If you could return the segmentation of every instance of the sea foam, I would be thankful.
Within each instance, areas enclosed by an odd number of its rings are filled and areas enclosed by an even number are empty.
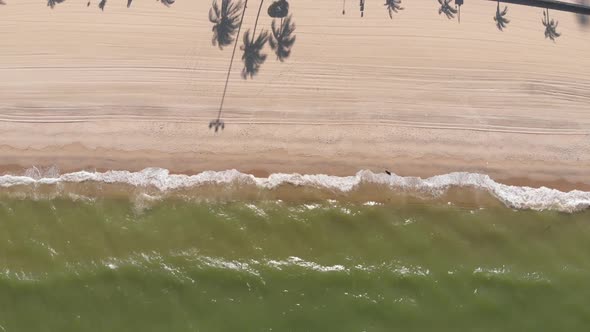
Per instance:
[[[383,185],[395,190],[424,193],[438,197],[451,187],[463,187],[486,191],[509,207],[517,209],[550,210],[565,212],[574,212],[590,208],[590,192],[576,190],[565,192],[544,187],[536,188],[505,185],[494,181],[488,175],[463,172],[456,172],[423,179],[418,177],[404,177],[393,174],[376,173],[366,170],[359,171],[356,175],[343,177],[320,174],[310,175],[275,173],[266,178],[261,178],[235,170],[219,171],[207,171],[194,175],[172,174],[166,169],[158,168],[148,168],[138,172],[120,171],[94,172],[82,171],[47,177],[7,175],[0,176],[0,187],[29,186],[44,184],[95,182],[115,184],[126,184],[138,187],[154,187],[163,192],[178,189],[190,188],[208,184],[224,185],[229,184],[249,184],[268,189],[272,189],[282,185],[303,186],[313,187],[349,193],[363,183]]]

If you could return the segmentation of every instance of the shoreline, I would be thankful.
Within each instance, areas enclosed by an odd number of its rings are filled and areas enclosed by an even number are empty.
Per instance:
[[[242,173],[253,176],[257,178],[267,178],[273,174],[325,175],[342,177],[353,176],[361,169],[351,173],[343,169],[339,172],[322,172],[320,167],[317,172],[312,172],[308,173],[295,171],[291,172],[278,168],[274,171],[258,168],[227,168],[205,169],[193,168],[195,169],[174,168],[170,169],[165,167],[155,166],[119,168],[109,168],[93,166],[89,165],[85,167],[77,168],[59,167],[60,163],[49,163],[43,164],[40,159],[34,159],[39,163],[25,165],[9,164],[0,165],[0,176],[6,175],[21,176],[28,170],[35,167],[41,170],[46,170],[52,168],[56,168],[60,175],[82,171],[97,172],[119,171],[140,172],[145,169],[154,168],[161,168],[169,170],[171,174],[178,175],[196,175],[204,172],[211,171],[221,172],[225,171],[236,170]],[[557,190],[566,193],[572,191],[590,191],[590,184],[582,182],[571,182],[563,178],[559,178],[548,180],[542,180],[523,177],[500,177],[496,178],[489,174],[483,173],[472,173],[475,174],[488,175],[496,182],[504,185],[519,187],[540,188],[544,187]],[[423,179],[464,171],[438,172],[420,172],[412,173],[398,172],[392,168],[388,170],[399,176],[406,177],[415,177]],[[374,173],[384,172],[384,170],[373,169]]]
[[[138,171],[152,167],[163,168],[178,174],[194,174],[206,171],[221,171],[233,169],[260,177],[275,173],[324,174],[338,176],[351,176],[362,170],[370,170],[378,174],[388,170],[399,175],[425,178],[455,172],[466,172],[488,175],[498,183],[536,188],[544,186],[566,192],[573,190],[590,191],[590,140],[584,135],[559,136],[444,129],[406,128],[392,126],[363,127],[359,125],[353,129],[337,126],[276,125],[272,127],[254,122],[247,124],[235,124],[228,120],[224,133],[215,135],[202,123],[172,123],[154,120],[140,125],[131,121],[43,124],[0,122],[4,144],[0,144],[0,175],[8,173],[17,175],[34,166],[40,168],[56,167],[61,174],[85,170],[102,172],[112,170]]]
[[[269,200],[299,202],[340,200],[361,203],[374,202],[387,204],[442,203],[466,207],[485,208],[502,204],[506,207],[519,210],[554,211],[570,213],[584,211],[590,209],[590,192],[577,190],[564,192],[544,187],[540,188],[518,187],[498,183],[486,175],[462,172],[446,174],[427,178],[405,177],[395,174],[375,173],[368,170],[361,170],[353,176],[342,177],[322,174],[310,175],[273,173],[268,177],[257,177],[234,170],[222,171],[209,171],[191,175],[175,174],[166,169],[150,168],[137,172],[121,171],[84,171],[61,174],[54,168],[46,170],[35,168],[20,176],[6,175],[0,177],[0,194],[19,198],[49,199],[61,197],[93,199],[98,197],[127,196],[141,205],[164,198],[178,197],[187,200],[223,201],[246,200],[262,201]]]
[[[259,178],[265,178],[273,174],[281,173],[286,174],[317,175],[321,174],[340,177],[351,176],[362,170],[344,166],[330,165],[323,163],[324,167],[311,168],[307,166],[301,166],[292,168],[277,166],[273,167],[271,161],[265,164],[258,161],[243,161],[239,162],[245,167],[229,167],[225,168],[219,164],[210,168],[194,167],[190,168],[177,166],[177,161],[183,162],[178,158],[173,158],[156,161],[152,158],[146,158],[145,161],[136,160],[130,165],[123,165],[123,158],[116,162],[109,160],[95,160],[89,157],[77,160],[73,158],[65,162],[63,160],[57,161],[52,157],[41,157],[35,153],[28,156],[26,152],[18,156],[4,156],[9,162],[0,164],[0,175],[23,175],[25,171],[34,167],[41,169],[48,169],[54,167],[62,174],[83,171],[105,172],[110,171],[123,171],[138,172],[147,168],[161,168],[168,169],[172,174],[187,175],[193,175],[208,171],[224,171],[234,169],[242,173],[252,175]],[[502,176],[501,172],[492,171],[491,173],[477,172],[470,172],[489,176],[496,182],[512,186],[537,188],[544,187],[565,192],[576,190],[585,191],[590,191],[590,183],[570,180],[565,177],[557,175],[546,175],[542,178],[536,178],[528,177],[524,174]],[[369,170],[378,173],[387,170],[404,177],[418,177],[423,179],[456,172],[469,172],[465,169],[460,167],[456,170],[432,167],[417,169],[415,163],[405,165],[398,163],[398,168],[393,167],[380,169],[374,168]],[[15,160],[20,160],[22,163],[10,163]],[[154,154],[145,151],[146,155]],[[128,152],[118,152],[122,154],[128,154]]]
[[[234,164],[219,155],[202,156],[202,154],[189,152],[169,153],[158,151],[120,151],[101,148],[97,149],[87,149],[75,144],[77,152],[73,153],[66,147],[18,150],[0,146],[3,158],[0,162],[0,175],[23,175],[25,171],[34,167],[41,169],[55,168],[62,174],[83,171],[105,172],[110,171],[123,171],[138,172],[147,168],[161,168],[169,170],[171,174],[192,175],[208,171],[224,171],[233,169],[260,178],[265,178],[272,174],[280,173],[287,174],[316,175],[321,174],[343,177],[351,176],[362,170],[370,170],[376,173],[383,173],[387,170],[404,177],[418,177],[423,179],[456,172],[464,172],[488,175],[496,182],[512,186],[537,188],[542,187],[568,192],[573,190],[590,191],[590,177],[584,175],[585,165],[568,165],[572,171],[566,174],[563,170],[566,166],[562,164],[558,169],[544,168],[546,161],[536,161],[519,170],[509,168],[506,164],[497,168],[498,162],[477,162],[448,158],[437,164],[435,157],[391,157],[393,161],[389,167],[381,160],[364,160],[365,168],[358,168],[351,164],[349,158],[341,158],[337,159],[296,157],[290,156],[292,164],[278,161],[274,158],[255,157],[249,158],[240,157]]]

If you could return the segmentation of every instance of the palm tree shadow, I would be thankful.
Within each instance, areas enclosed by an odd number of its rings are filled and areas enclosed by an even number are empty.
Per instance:
[[[221,129],[222,130],[224,130],[225,126],[224,121],[219,118],[216,119],[209,122],[209,129],[211,129],[213,128],[216,133]]]
[[[5,1],[4,0],[0,0],[0,5],[6,5]]]
[[[260,3],[253,30],[247,30],[243,36],[243,44],[240,48],[243,52],[242,58],[244,65],[241,73],[242,79],[254,78],[268,57],[262,52],[267,42],[271,43],[271,48],[276,52],[278,60],[283,61],[290,56],[292,47],[296,39],[294,35],[295,27],[289,14],[289,3],[285,0],[276,0],[268,7],[268,15],[274,18],[272,22],[272,38],[267,31],[262,30],[256,35],[257,28],[264,0],[260,0]],[[241,1],[236,4],[229,0],[223,0],[220,8],[216,0],[214,0],[212,7],[209,12],[209,19],[214,25],[213,30],[214,34],[212,43],[222,48],[230,44],[235,40],[234,46],[217,117],[209,123],[209,129],[213,129],[217,132],[225,128],[225,124],[221,118],[233,62],[248,1],[242,6]],[[277,27],[278,17],[282,23]]]
[[[272,33],[269,39],[269,43],[271,48],[275,53],[277,55],[277,59],[283,62],[290,57],[291,53],[291,49],[294,44],[296,40],[296,36],[293,34],[295,30],[295,25],[292,21],[292,17],[288,16],[285,20],[281,19],[281,23],[278,27],[275,20],[272,21]]]
[[[221,9],[218,7],[216,1],[214,0],[212,8],[209,13],[210,21],[214,22],[214,33],[213,44],[217,43],[221,46],[227,39],[235,40],[231,58],[227,74],[224,88],[217,117],[209,123],[209,129],[215,128],[215,132],[225,129],[225,125],[221,117],[225,98],[229,82],[232,67],[238,42],[237,38],[238,38],[242,27],[242,23],[245,15],[247,3],[243,5],[240,0],[237,5],[223,0]],[[238,37],[234,38],[234,31],[226,27],[224,28],[216,28],[229,22],[236,27]],[[243,12],[235,18],[234,17],[232,8],[238,8]],[[221,37],[221,42],[219,41]]]
[[[157,0],[157,2],[160,2],[168,7],[175,3],[175,0]],[[98,6],[103,12],[106,5],[107,0],[101,0]],[[48,0],[48,5],[49,7],[49,2],[55,2],[60,3],[66,0]],[[130,8],[131,4],[132,4],[133,0],[127,0],[127,8]],[[87,6],[88,8],[91,4],[91,1],[88,1]],[[53,8],[54,4],[53,6],[50,6]]]
[[[438,0],[440,7],[438,11],[439,15],[444,14],[445,14],[448,19],[454,19],[455,15],[458,11],[453,7],[450,4],[452,0]]]
[[[501,31],[502,31],[506,28],[508,23],[510,23],[510,20],[509,20],[505,17],[508,9],[506,5],[502,12],[500,9],[500,1],[498,1],[496,13],[494,17],[494,21],[496,22],[496,27]]]
[[[53,10],[56,4],[60,4],[64,2],[66,0],[48,0],[47,5],[49,7]]]
[[[250,36],[250,30],[247,30],[244,35],[243,40],[245,44],[241,46],[241,50],[244,52],[242,59],[244,62],[244,67],[242,71],[242,79],[252,78],[259,72],[261,65],[265,62],[267,55],[261,53],[268,39],[268,33],[263,29],[256,38],[253,34],[251,39]]]
[[[545,28],[545,38],[548,38],[554,42],[556,41],[554,40],[562,35],[556,31],[559,22],[549,18],[549,9],[546,9],[546,11],[543,11],[543,16],[542,23]]]
[[[282,18],[286,17],[289,13],[289,3],[285,0],[277,0],[270,5],[268,9],[268,15],[273,18]]]
[[[590,16],[582,14],[577,14],[577,20],[580,26],[587,27],[589,24],[590,26]],[[587,6],[589,2],[588,0],[578,0],[578,2],[579,4]]]
[[[360,0],[360,4],[359,2],[361,17],[364,17],[365,5],[365,0]]]
[[[175,3],[175,0],[159,0],[161,3],[168,7],[169,7]]]
[[[221,49],[226,46],[231,45],[234,41],[234,37],[241,23],[241,16],[243,5],[241,1],[235,2],[231,0],[222,0],[221,7],[219,7],[217,1],[213,1],[212,7],[209,12],[209,21],[215,25],[212,27],[213,35],[212,44],[219,47]]]
[[[385,5],[386,6],[389,13],[390,18],[392,19],[394,13],[398,13],[399,10],[403,10],[405,8],[401,7],[401,0],[386,0]]]

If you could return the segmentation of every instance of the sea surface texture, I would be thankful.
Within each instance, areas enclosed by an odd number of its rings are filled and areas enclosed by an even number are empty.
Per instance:
[[[181,193],[159,196],[132,189],[106,191],[106,185],[80,183],[66,195],[49,195],[56,184],[40,185],[32,191],[3,188],[0,194],[0,331],[428,331],[587,331],[590,321],[590,211],[573,212],[516,210],[499,203],[481,204],[398,198],[381,202],[348,199],[353,194],[317,194],[318,189],[308,188],[282,195],[291,199],[278,199],[261,193],[278,189],[257,189],[246,195],[224,194],[228,188],[212,187],[209,200]],[[85,196],[79,192],[103,190],[103,195]]]

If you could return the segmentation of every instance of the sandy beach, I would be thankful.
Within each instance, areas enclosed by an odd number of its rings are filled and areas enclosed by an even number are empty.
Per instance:
[[[51,10],[40,0],[17,0],[0,7],[0,132],[0,174],[21,172],[26,168],[55,166],[62,171],[123,169],[140,170],[146,167],[163,167],[179,173],[233,169],[261,176],[276,172],[317,174],[350,175],[362,169],[389,170],[400,175],[423,177],[457,171],[484,173],[501,182],[520,185],[547,186],[563,190],[590,190],[590,29],[580,25],[573,14],[552,12],[562,36],[554,43],[544,38],[541,9],[509,5],[509,25],[504,32],[497,31],[493,19],[497,3],[482,0],[466,2],[462,9],[460,24],[438,15],[437,0],[404,1],[405,9],[391,19],[380,1],[367,1],[365,16],[361,20],[357,1],[348,1],[346,15],[342,15],[342,1],[297,0],[290,4],[298,38],[291,57],[282,64],[268,48],[268,58],[253,81],[241,79],[241,51],[236,56],[224,109],[225,131],[216,134],[206,126],[216,117],[232,47],[221,50],[211,44],[212,32],[207,16],[211,1],[179,1],[169,9],[153,1],[137,1],[127,10],[124,1],[110,1],[103,12],[84,1],[69,0]],[[243,28],[253,28],[258,2],[250,2]],[[270,29],[271,19],[263,13],[258,28]]]

